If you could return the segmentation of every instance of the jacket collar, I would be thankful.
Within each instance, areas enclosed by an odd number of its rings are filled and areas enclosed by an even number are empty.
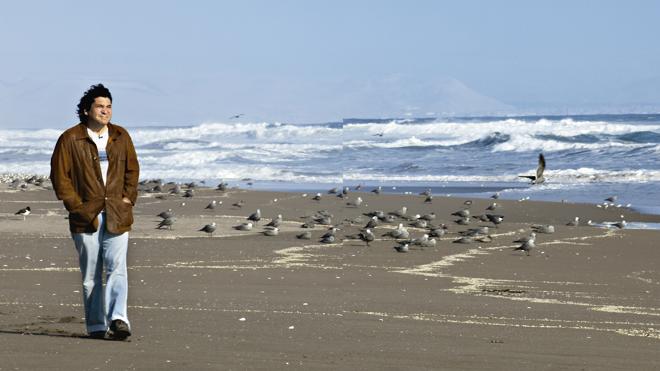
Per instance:
[[[87,125],[83,124],[84,123],[80,123],[74,127],[74,135],[76,140],[84,139],[88,139]],[[108,128],[109,138],[113,141],[121,135],[121,131],[116,126],[111,123],[107,125]]]

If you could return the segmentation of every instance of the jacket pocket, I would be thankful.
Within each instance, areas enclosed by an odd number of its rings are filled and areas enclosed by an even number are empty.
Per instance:
[[[131,203],[127,203],[122,200],[121,199],[120,204],[121,205],[119,208],[121,212],[121,218],[120,218],[122,227],[123,226],[130,226],[132,225],[134,221],[133,212],[133,206]]]
[[[69,215],[70,223],[74,226],[82,228],[89,226],[93,221],[97,214],[94,210],[92,203],[88,201],[89,202],[83,202],[82,204],[71,210]]]
[[[113,197],[106,202],[106,213],[109,222],[115,226],[120,227],[130,227],[133,223],[133,210],[132,204],[123,202],[124,201],[120,198]]]

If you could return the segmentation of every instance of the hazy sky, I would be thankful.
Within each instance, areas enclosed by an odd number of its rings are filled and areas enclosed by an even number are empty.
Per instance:
[[[222,122],[235,113],[245,113],[244,121],[317,122],[339,120],[343,117],[512,113],[647,112],[660,110],[660,1],[312,1],[61,1],[5,1],[0,8],[0,127],[66,127],[76,123],[75,107],[83,91],[93,83],[103,82],[114,94],[114,121],[128,126],[149,125],[192,125],[204,122]]]

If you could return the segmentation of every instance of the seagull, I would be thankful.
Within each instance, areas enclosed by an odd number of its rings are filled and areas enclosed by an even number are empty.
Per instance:
[[[419,218],[427,221],[431,221],[435,219],[436,218],[436,214],[434,212],[430,212],[432,213],[426,214]]]
[[[423,241],[421,241],[420,246],[423,248],[428,247],[432,247],[436,246],[436,239],[432,238],[431,239],[427,239]]]
[[[176,220],[176,218],[174,217],[170,217],[162,220],[159,224],[156,229],[160,229],[167,228],[172,231],[172,227]]]
[[[427,195],[424,201],[424,203],[432,203],[433,197],[432,195],[428,195],[428,197]]]
[[[421,245],[429,240],[429,236],[428,234],[424,234],[422,237],[416,238],[410,240],[409,243],[413,245]]]
[[[469,244],[473,242],[474,240],[474,238],[469,236],[463,236],[451,242],[455,243],[464,244]]]
[[[360,232],[357,237],[359,239],[367,243],[366,244],[368,247],[370,243],[370,242],[374,241],[375,237],[373,233],[372,233],[370,229],[366,229],[364,232]]]
[[[28,207],[21,209],[14,214],[17,215],[22,215],[24,220],[25,220],[25,217],[31,213],[31,209],[28,205]]]
[[[321,238],[320,242],[325,244],[334,243],[336,239],[337,238],[333,235],[329,235],[331,236],[323,237]]]
[[[535,243],[536,233],[534,232],[533,231],[530,235],[522,237],[518,239],[513,241],[513,242],[518,243],[525,243],[530,241],[534,241]]]
[[[370,228],[376,228],[374,227],[378,226],[378,220],[377,216],[372,216],[372,217],[367,224],[366,223],[365,229]]]
[[[333,237],[336,235],[336,231],[339,229],[335,227],[330,227],[327,232],[320,237],[323,239],[329,237]]]
[[[494,193],[492,196],[491,194],[491,198],[495,199],[499,199],[500,197],[500,192],[498,192]]]
[[[612,202],[610,203],[615,203],[618,198],[618,196],[614,195],[612,196],[611,196],[605,199],[605,201]]]
[[[555,227],[552,225],[533,225],[532,228],[536,233],[541,233],[550,234],[555,232]]]
[[[503,222],[504,216],[500,215],[488,214],[486,214],[486,216],[490,222],[492,222],[496,227]]]
[[[356,197],[358,198],[354,201],[350,201],[345,204],[350,207],[355,207],[355,208],[359,207],[362,203],[363,201],[361,197]]]
[[[408,230],[404,227],[402,223],[400,223],[398,227],[396,229],[389,231],[382,236],[385,237],[390,237],[396,239],[404,239],[409,238],[409,234]]]
[[[280,225],[282,221],[282,215],[280,214],[278,214],[276,218],[272,219],[267,225],[266,223],[266,227],[273,227],[278,228]]]
[[[158,214],[157,216],[161,217],[163,219],[171,218],[174,217],[174,213],[171,208],[166,211],[164,211]]]
[[[319,224],[326,225],[331,225],[332,223],[331,215],[315,215],[313,218],[314,221]]]
[[[219,204],[216,200],[212,200],[212,202],[208,204],[205,208],[206,209],[215,209],[216,205],[221,204],[222,204],[222,201],[219,202]]]
[[[238,113],[240,114],[236,114],[229,117],[228,119],[237,119],[245,115],[242,113]]]
[[[277,236],[279,233],[279,229],[276,227],[266,228],[262,233],[266,236]]]
[[[223,182],[221,181],[218,185],[216,189],[216,190],[224,192],[227,190],[228,184],[229,183]]]
[[[468,218],[470,216],[470,212],[469,209],[462,209],[451,214],[451,215],[460,217],[464,218]]]
[[[194,195],[194,191],[191,187],[191,189],[187,189],[184,194],[183,197],[190,198],[192,198]]]
[[[427,220],[419,219],[409,225],[416,228],[427,228],[428,224]]]
[[[312,199],[316,201],[320,201],[322,196],[321,193],[316,193],[316,194]]]
[[[404,243],[399,245],[398,245],[394,247],[395,250],[400,253],[405,253],[409,251],[409,245],[408,243]]]
[[[372,190],[371,192],[377,194],[375,195],[379,195],[382,191],[382,188],[383,187],[379,186],[378,187]]]
[[[611,225],[620,229],[624,229],[626,227],[627,223],[625,220],[620,220],[622,221],[616,222],[612,224]]]
[[[462,236],[466,236],[471,237],[482,235],[488,235],[489,231],[489,227],[487,226],[482,226],[480,227],[475,228],[467,229],[469,230],[459,232]]]
[[[405,206],[404,205],[401,209],[391,212],[388,214],[393,215],[402,218],[404,218],[406,215],[407,211],[407,207]]]
[[[170,193],[175,194],[179,194],[181,192],[181,188],[180,185],[176,184],[174,188],[170,191]]]
[[[470,221],[469,217],[463,217],[463,218],[455,220],[453,221],[457,224],[462,225],[469,225]]]
[[[500,205],[498,203],[494,202],[485,209],[489,211],[494,211],[496,209],[500,207]]]
[[[310,240],[312,236],[311,231],[304,231],[304,232],[297,235],[295,236],[299,239],[301,239]]]
[[[567,226],[571,226],[575,227],[579,225],[579,219],[580,219],[577,215],[574,219],[566,224]]]
[[[441,237],[446,234],[446,229],[442,228],[434,228],[429,232],[429,236],[432,237]]]
[[[254,221],[256,225],[261,219],[261,214],[260,209],[257,209],[255,213],[253,213],[247,217],[247,220],[252,221]]]
[[[540,155],[539,153],[538,166],[536,171],[536,175],[520,175],[519,177],[527,178],[531,179],[531,184],[540,184],[544,182],[545,180],[543,173],[545,169],[546,164],[545,159],[542,153]]]
[[[231,205],[238,208],[242,208],[245,203],[245,201],[244,200],[240,200],[236,202]]]
[[[202,231],[207,233],[210,236],[212,236],[214,231],[216,230],[216,223],[214,222],[210,224],[208,224],[206,225],[199,230],[197,231]]]
[[[246,222],[248,223],[243,223],[239,225],[233,227],[234,229],[242,231],[249,231],[252,229],[253,225],[251,222]]]
[[[530,250],[535,247],[535,242],[533,239],[522,243],[519,247],[515,248],[514,251],[519,251],[517,250],[525,251],[527,254],[527,256],[530,256]]]
[[[301,228],[313,228],[315,227],[315,223],[312,221],[307,221],[301,225]]]

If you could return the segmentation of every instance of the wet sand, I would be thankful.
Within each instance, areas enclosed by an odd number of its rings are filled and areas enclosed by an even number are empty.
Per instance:
[[[49,190],[10,191],[5,188],[0,191],[0,370],[69,369],[339,369],[564,370],[648,370],[660,368],[660,280],[658,239],[660,231],[564,225],[578,215],[583,222],[620,221],[660,222],[660,216],[642,215],[623,208],[599,208],[593,205],[526,201],[497,201],[506,220],[498,227],[475,220],[468,227],[455,224],[451,213],[463,207],[464,198],[435,197],[431,205],[418,195],[376,195],[370,192],[349,194],[350,201],[361,195],[365,202],[358,208],[347,207],[346,201],[326,193],[319,202],[311,200],[311,194],[199,189],[190,200],[172,194],[163,200],[143,191],[135,208],[136,220],[129,244],[129,312],[134,334],[126,343],[85,338],[80,276],[63,206]],[[407,215],[437,213],[434,224],[447,223],[449,233],[439,239],[435,247],[412,247],[408,253],[395,252],[396,241],[381,236],[397,224],[382,224],[374,230],[377,237],[368,247],[360,240],[344,239],[341,243],[321,244],[318,238],[328,226],[317,226],[310,241],[295,238],[305,217],[323,209],[333,214],[332,223],[341,224],[338,236],[356,234],[369,218],[361,214],[372,210],[395,211],[407,205]],[[556,233],[538,235],[530,256],[514,250],[516,238],[529,234],[531,224],[554,224]],[[488,224],[493,241],[488,243],[455,244],[459,231]],[[259,207],[265,219],[249,233],[231,229]],[[263,236],[261,224],[282,213],[284,220],[279,237]],[[157,230],[158,213],[172,207],[178,218],[173,230]],[[473,200],[472,215],[480,214],[493,200]],[[219,227],[212,237],[196,230],[214,221]],[[33,209],[25,221],[13,213],[27,205]],[[203,209],[213,199],[224,202],[214,210]],[[408,227],[412,237],[420,237],[426,230]],[[239,199],[246,202],[242,208],[230,206]]]

